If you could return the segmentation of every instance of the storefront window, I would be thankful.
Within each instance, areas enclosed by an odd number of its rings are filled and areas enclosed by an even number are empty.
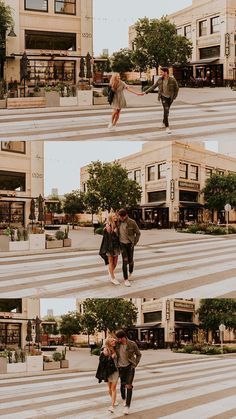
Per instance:
[[[158,164],[158,179],[165,179],[166,177],[166,163],[160,163],[162,164]]]
[[[180,178],[187,179],[188,177],[188,164],[182,163],[180,163]]]
[[[198,166],[192,165],[190,167],[190,180],[196,180],[197,182],[198,178]]]
[[[25,30],[25,48],[33,50],[35,49],[44,50],[57,50],[72,51],[76,51],[76,34],[74,33],[52,32],[42,31]]]
[[[22,202],[2,201],[1,199],[0,204],[0,228],[5,228],[10,225],[10,226],[14,225],[15,226],[24,226],[24,203]]]
[[[22,313],[22,299],[0,299],[0,312],[7,313],[15,312],[16,313]]]
[[[189,191],[181,190],[179,192],[179,201],[184,202],[198,202],[198,192]]]
[[[25,10],[39,11],[43,12],[47,12],[48,10],[48,0],[25,0]]]
[[[55,13],[66,14],[75,15],[76,13],[76,0],[55,0]]]
[[[155,179],[155,166],[149,166],[147,169],[148,181],[154,181]]]
[[[50,60],[30,60],[28,70],[29,68],[29,77],[32,82],[52,84],[58,81],[65,81],[75,83],[75,61],[70,61],[54,60],[48,61]]]
[[[160,311],[154,311],[156,312],[152,312],[144,313],[144,323],[159,322],[162,320],[162,312]]]
[[[2,141],[1,144],[1,150],[4,151],[12,152],[17,153],[25,154],[26,152],[26,145],[25,141]]]
[[[141,170],[135,170],[134,173],[134,180],[139,184],[141,184]]]
[[[20,324],[10,323],[0,323],[0,347],[4,347],[13,345],[16,346],[21,346],[21,326]]]
[[[200,37],[203,36],[207,35],[207,20],[202,20],[204,21],[200,21],[199,24],[199,35]]]
[[[211,18],[211,34],[215,33],[220,32],[220,18],[221,17],[217,16],[213,18]]]
[[[26,174],[24,173],[5,171],[0,171],[0,190],[19,191],[25,191],[26,189]]]
[[[165,202],[166,200],[166,191],[164,190],[165,191],[161,191],[149,192],[148,195],[148,201],[149,203],[154,202],[163,202],[161,201]]]
[[[193,322],[193,313],[191,312],[179,311],[175,311],[175,321],[178,322]]]
[[[191,39],[192,34],[191,33],[191,25],[188,25],[184,27],[184,35],[187,39]]]
[[[220,46],[216,46],[212,47],[202,48],[200,50],[200,59],[207,59],[209,58],[220,57]]]

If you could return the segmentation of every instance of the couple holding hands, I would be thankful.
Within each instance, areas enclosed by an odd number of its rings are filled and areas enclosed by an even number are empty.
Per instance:
[[[121,109],[127,107],[126,100],[124,94],[124,89],[138,96],[142,96],[149,93],[153,91],[158,87],[158,100],[162,102],[163,110],[163,120],[159,128],[166,128],[167,134],[171,134],[168,118],[171,105],[176,98],[178,94],[179,88],[178,84],[175,78],[169,75],[169,68],[165,67],[161,67],[161,75],[153,85],[144,92],[138,93],[131,89],[126,83],[121,80],[119,73],[114,73],[111,78],[110,82],[110,86],[114,94],[111,106],[113,109],[111,122],[108,126],[108,129],[112,131],[116,129],[115,128],[120,116]]]

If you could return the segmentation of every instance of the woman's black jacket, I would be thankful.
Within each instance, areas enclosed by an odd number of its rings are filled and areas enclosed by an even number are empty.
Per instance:
[[[117,368],[115,365],[113,358],[109,356],[105,356],[102,352],[99,358],[99,363],[96,374],[96,377],[100,383],[103,381],[108,382],[108,377],[114,373],[116,370],[117,372]]]

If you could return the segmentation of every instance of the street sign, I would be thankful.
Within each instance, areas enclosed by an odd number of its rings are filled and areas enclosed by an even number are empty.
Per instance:
[[[226,204],[224,207],[225,211],[227,212],[231,211],[231,205],[230,204]]]
[[[219,328],[220,332],[224,332],[226,328],[227,327],[223,324],[220,324]]]

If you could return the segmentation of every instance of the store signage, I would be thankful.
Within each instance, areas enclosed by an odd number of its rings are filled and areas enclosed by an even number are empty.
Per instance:
[[[200,190],[200,184],[196,183],[189,182],[183,181],[179,181],[179,187],[182,187],[190,189],[199,190]]]
[[[193,309],[195,308],[195,305],[190,303],[178,302],[174,302],[174,307],[178,308],[182,308]]]
[[[92,38],[92,34],[90,33],[82,33],[82,37],[87,38]]]
[[[175,183],[173,179],[170,181],[170,197],[173,202],[175,195]]]
[[[14,191],[4,191],[4,193],[2,194],[0,194],[0,197],[15,197],[16,196],[16,192]]]
[[[0,319],[12,319],[13,317],[12,313],[0,312]]]
[[[168,299],[166,302],[166,320],[169,320],[170,318],[170,302]]]
[[[230,35],[231,34],[227,33],[225,35],[225,55],[227,58],[230,54]]]
[[[32,178],[41,179],[43,178],[43,174],[35,172],[32,173]]]

